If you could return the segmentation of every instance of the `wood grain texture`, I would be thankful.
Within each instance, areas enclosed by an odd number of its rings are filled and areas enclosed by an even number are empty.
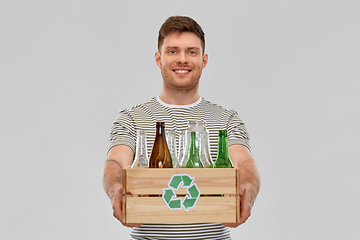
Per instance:
[[[191,223],[214,222],[234,223],[239,221],[240,217],[239,175],[239,170],[236,168],[212,169],[189,169],[185,168],[157,169],[140,168],[136,169],[123,169],[124,196],[123,200],[124,220],[127,223]],[[170,209],[162,198],[163,189],[169,189],[168,185],[173,175],[183,175],[185,174],[189,175],[200,191],[200,196],[194,207],[186,211],[182,205],[182,209]],[[174,198],[179,198],[184,199],[185,195],[188,195],[187,188],[180,186],[178,190],[174,190],[175,194]]]
[[[184,208],[177,210],[172,210],[168,208],[161,197],[135,197],[126,196],[126,223],[186,223],[222,222],[233,223],[237,221],[237,206],[236,197],[200,197],[194,208],[190,209],[187,213]]]
[[[148,169],[143,168],[139,169],[123,169],[123,175],[125,184],[124,193],[136,195],[136,194],[143,195],[162,194],[162,189],[167,188],[171,177],[176,174],[187,174],[192,177],[195,177],[194,183],[196,183],[202,194],[208,195],[209,194],[239,194],[238,182],[237,177],[238,172],[236,168],[213,169],[214,168],[194,169],[179,168],[167,169]],[[184,188],[180,188],[178,194],[187,194],[186,189]]]

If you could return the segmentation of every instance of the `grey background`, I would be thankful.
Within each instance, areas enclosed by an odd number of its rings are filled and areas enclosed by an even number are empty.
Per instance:
[[[359,13],[359,1],[284,1],[104,1],[66,0],[58,1],[0,1],[0,104],[1,110],[0,141],[0,240],[25,239],[127,239],[130,230],[113,218],[110,203],[102,188],[101,182],[109,129],[119,110],[139,103],[159,94],[161,87],[161,74],[154,61],[158,30],[167,17],[174,15],[188,15],[198,21],[206,33],[206,51],[209,55],[209,63],[202,76],[200,90],[202,96],[225,107],[236,109],[246,124],[251,137],[252,150],[262,176],[262,188],[250,218],[247,223],[231,231],[235,239],[358,239],[359,193],[359,122],[360,52]]]

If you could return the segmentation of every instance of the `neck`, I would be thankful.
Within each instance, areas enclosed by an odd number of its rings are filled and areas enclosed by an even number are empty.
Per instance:
[[[168,91],[164,88],[163,88],[161,93],[159,96],[161,100],[165,103],[175,105],[188,105],[194,103],[198,100],[199,100],[200,96],[197,88],[192,90],[193,91]]]

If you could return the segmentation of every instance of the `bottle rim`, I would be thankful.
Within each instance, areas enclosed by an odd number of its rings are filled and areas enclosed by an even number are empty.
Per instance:
[[[219,136],[222,135],[223,136],[227,136],[227,130],[219,130]]]
[[[159,127],[157,126],[164,127],[165,127],[165,122],[156,122],[156,126]]]

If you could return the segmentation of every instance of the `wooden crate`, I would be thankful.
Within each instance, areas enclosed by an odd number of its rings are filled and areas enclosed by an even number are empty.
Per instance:
[[[135,169],[123,169],[123,196],[124,221],[127,223],[198,223],[207,222],[234,223],[239,222],[240,216],[239,177],[239,170],[236,168],[226,168],[222,169],[218,168],[198,169],[181,168],[163,169],[135,168]]]

